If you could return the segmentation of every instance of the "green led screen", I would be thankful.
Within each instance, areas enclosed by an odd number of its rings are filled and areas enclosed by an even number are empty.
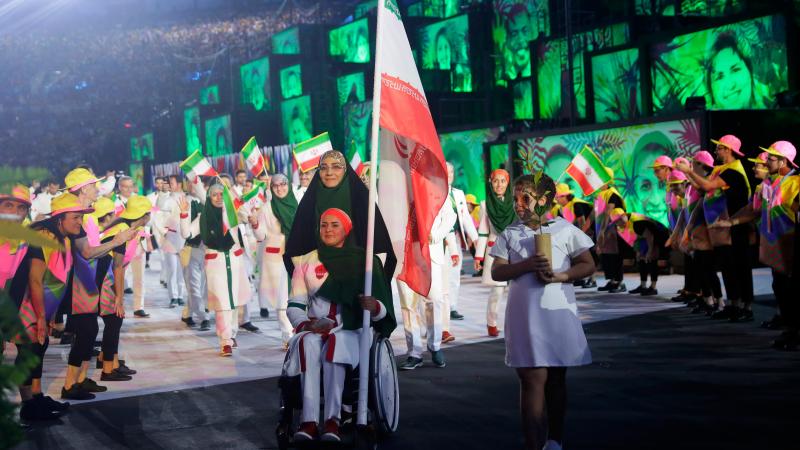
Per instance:
[[[533,108],[532,83],[530,79],[526,79],[513,83],[513,95],[514,115],[514,119],[533,119]]]
[[[421,0],[420,5],[421,11],[421,15],[427,17],[447,18],[455,15],[459,13],[459,0]]]
[[[280,80],[281,94],[283,99],[293,98],[302,95],[303,91],[302,80],[302,74],[301,65],[297,64],[280,70]]]
[[[455,174],[453,185],[467,194],[474,194],[479,202],[485,199],[487,176],[484,165],[484,143],[495,141],[503,129],[499,127],[488,128],[441,134],[440,139],[445,159],[453,165]]]
[[[201,125],[200,120],[200,112],[199,107],[192,107],[184,110],[184,128],[186,147],[186,152],[187,156],[194,152],[196,150],[200,150],[202,154],[202,144],[200,138],[200,129]]]
[[[410,17],[420,17],[423,15],[422,6],[422,1],[418,1],[418,2],[411,4],[408,6],[407,15]]]
[[[273,54],[292,55],[300,54],[299,29],[296,27],[291,27],[272,36],[272,50]]]
[[[371,130],[370,126],[372,113],[372,100],[359,103],[349,103],[345,105],[343,109],[344,125],[344,140],[345,156],[350,160],[355,152],[358,152],[363,162],[369,160],[370,146],[369,134]]]
[[[527,168],[542,169],[555,180],[568,184],[577,197],[581,198],[581,190],[575,181],[564,172],[576,153],[587,144],[600,156],[606,166],[614,170],[616,187],[625,199],[629,211],[638,212],[666,224],[668,206],[664,200],[667,186],[660,184],[651,167],[657,157],[666,154],[673,158],[680,156],[689,157],[701,148],[701,124],[699,119],[688,119],[565,134],[521,139],[515,142],[515,155]]]
[[[139,194],[143,194],[144,171],[144,167],[142,163],[131,163],[129,166],[129,176],[132,178],[137,191]]]
[[[506,86],[508,81],[531,76],[531,56],[529,43],[539,37],[549,36],[550,32],[549,9],[547,0],[494,0],[494,20],[492,28],[492,34],[495,58],[495,83],[500,86]]]
[[[371,11],[377,8],[377,0],[368,0],[358,4],[355,9],[354,16],[356,18],[360,18],[367,15]]]
[[[365,79],[363,71],[338,77],[337,80],[338,104],[341,108],[345,103],[358,102],[363,102],[365,99]]]
[[[268,110],[271,109],[270,79],[269,68],[269,59],[265,57],[247,63],[240,66],[241,93],[242,92],[241,103],[252,105],[256,111]]]
[[[786,35],[785,20],[780,16],[771,16],[736,23],[679,36],[666,43],[653,46],[651,52],[652,98],[654,113],[681,111],[686,98],[694,96],[705,96],[708,109],[761,109],[775,107],[775,94],[788,89]]]
[[[678,15],[681,16],[693,16],[716,17],[728,16],[740,12],[744,9],[745,3],[743,0],[635,0],[634,7],[636,15],[650,16],[660,16],[669,17]]]
[[[143,135],[131,138],[131,160],[135,162],[149,160],[153,160],[154,156],[153,143],[153,133],[147,133]]]
[[[572,76],[573,88],[573,95],[568,95],[569,68],[567,42],[565,38],[551,39],[536,44],[535,65],[537,77],[539,115],[539,119],[549,119],[569,117],[572,99],[575,100],[576,118],[586,118],[586,85],[589,81],[585,76],[583,68],[584,60],[584,52],[588,52],[626,44],[629,39],[629,29],[627,24],[616,24],[606,27],[597,28],[591,31],[575,34],[572,41],[573,53],[573,71]]]
[[[211,157],[229,154],[233,152],[230,114],[222,116],[206,120],[205,127],[206,155]]]
[[[470,62],[469,35],[469,23],[467,15],[462,15],[419,28],[420,33],[422,69],[435,70],[449,70],[451,79],[451,91],[456,92],[472,92],[472,74]]]
[[[509,156],[508,151],[508,144],[502,143],[504,144],[496,144],[490,146],[490,167],[492,171],[499,168],[506,168],[506,164]]]
[[[596,122],[606,122],[636,118],[642,116],[642,97],[639,64],[639,50],[635,48],[593,56],[591,60],[595,118]]]
[[[296,144],[312,138],[313,125],[311,111],[311,99],[309,95],[283,101],[281,105],[281,112],[284,137],[289,144]]]
[[[371,55],[370,46],[368,20],[367,18],[362,18],[353,22],[334,29],[329,32],[329,51],[331,56],[336,57],[342,62],[357,63],[365,63],[370,62]]]
[[[215,105],[220,103],[219,86],[217,85],[212,85],[201,89],[200,94],[200,101],[201,105]]]

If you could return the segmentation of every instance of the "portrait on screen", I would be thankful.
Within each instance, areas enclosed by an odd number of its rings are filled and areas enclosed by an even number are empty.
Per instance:
[[[202,146],[200,138],[200,112],[198,107],[184,109],[184,128],[186,144],[186,152],[187,156],[194,152],[196,150],[201,150],[202,154]]]
[[[655,113],[681,111],[686,98],[697,96],[705,97],[707,108],[714,110],[747,109],[762,109],[775,107],[775,94],[788,89],[786,34],[785,20],[780,16],[768,16],[678,36],[669,41],[653,46],[651,52],[652,101]]]
[[[233,152],[232,141],[231,123],[229,114],[222,116],[206,120],[205,125],[206,156],[222,156]]]
[[[533,108],[532,85],[530,78],[513,83],[513,93],[514,115],[514,119],[524,119],[528,120],[533,119]]]
[[[136,137],[131,138],[131,160],[136,162],[154,159],[153,142],[153,133],[146,133],[146,134]]]
[[[479,202],[485,199],[487,176],[485,172],[484,143],[495,141],[503,129],[502,126],[440,134],[440,139],[445,159],[453,165],[455,175],[453,185],[467,194],[474,194]]]
[[[281,105],[281,112],[284,137],[289,144],[297,144],[313,137],[313,127],[311,111],[311,99],[309,95],[283,101]]]
[[[241,100],[242,104],[250,104],[257,111],[267,110],[271,109],[270,83],[269,68],[269,60],[267,57],[255,60],[241,66],[240,71],[241,88],[242,96]]]
[[[280,80],[281,94],[283,99],[286,99],[300,96],[303,92],[302,79],[302,74],[301,65],[297,64],[280,70]]]
[[[300,54],[299,29],[297,27],[293,27],[272,35],[272,50],[274,54],[291,55],[295,55]]]
[[[371,56],[368,21],[367,18],[363,18],[334,29],[329,32],[329,51],[331,56],[335,57],[342,62],[357,63],[366,63],[370,62]]]
[[[365,99],[365,85],[364,72],[358,72],[342,76],[337,78],[337,85],[338,101],[339,107],[341,107],[347,103],[358,102],[363,102]]]
[[[219,86],[217,85],[212,85],[201,89],[200,94],[200,103],[203,105],[215,105],[220,103]]]
[[[144,193],[143,192],[144,172],[143,164],[139,163],[132,163],[129,167],[129,176],[133,179],[136,191],[140,194]]]
[[[348,103],[343,107],[344,127],[344,138],[345,156],[350,160],[357,151],[363,161],[369,161],[370,147],[369,134],[371,129],[372,101],[366,101],[358,103]]]
[[[642,116],[642,96],[640,80],[639,59],[639,51],[635,48],[592,56],[591,62],[595,117],[596,122],[606,122],[636,118]]]
[[[541,36],[548,36],[550,24],[549,17],[549,5],[547,0],[493,0],[494,18],[492,31],[495,59],[495,81],[497,85],[506,86],[508,81],[531,77],[531,56],[529,43]]]
[[[462,15],[422,27],[420,33],[422,69],[450,71],[451,87],[452,92],[472,92],[472,74],[470,58],[469,35],[469,21],[467,15]]]

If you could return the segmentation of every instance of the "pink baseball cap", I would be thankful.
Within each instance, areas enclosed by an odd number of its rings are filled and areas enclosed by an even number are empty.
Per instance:
[[[672,170],[669,175],[668,178],[668,184],[677,184],[682,183],[687,181],[687,177],[682,171],[678,170]]]
[[[689,160],[687,158],[683,157],[678,157],[673,161],[674,165],[678,165],[678,163],[681,163],[690,164]]]
[[[793,167],[797,168],[798,166],[794,162],[795,157],[797,152],[793,144],[787,141],[778,141],[774,143],[767,149],[760,147],[760,149],[769,154],[776,156],[785,158]]]
[[[748,158],[748,162],[749,161],[755,164],[760,164],[765,165],[768,157],[768,153],[765,151],[759,154],[756,158]]]
[[[651,167],[652,168],[663,167],[667,167],[671,169],[672,169],[673,165],[672,159],[668,156],[666,155],[662,155],[658,157],[657,157],[654,163]]]
[[[743,157],[744,155],[741,151],[741,143],[740,139],[733,135],[729,134],[724,136],[718,140],[713,139],[710,141],[716,145],[721,145],[726,147],[732,150],[736,154]]]
[[[704,165],[708,167],[714,167],[714,159],[711,154],[707,151],[701,150],[694,155],[693,160]]]

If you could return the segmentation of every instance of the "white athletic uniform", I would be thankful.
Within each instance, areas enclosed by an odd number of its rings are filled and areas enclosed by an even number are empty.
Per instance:
[[[491,268],[494,259],[490,252],[497,239],[498,234],[494,226],[489,219],[485,201],[482,201],[480,205],[480,220],[478,230],[479,238],[476,247],[476,259],[483,259],[483,265],[482,284],[492,287],[487,305],[487,325],[491,327],[497,327],[497,312],[498,304],[504,292],[507,282],[495,282],[491,276]]]
[[[246,271],[244,250],[239,231],[242,224],[230,230],[235,244],[228,251],[220,252],[206,247],[205,254],[205,262],[208,296],[208,306],[216,312],[216,328],[220,341],[220,346],[232,345],[238,329],[238,317],[237,310],[244,306],[250,299],[251,295],[250,286]]]
[[[454,267],[451,263],[445,273],[446,279],[444,286],[445,309],[443,319],[443,329],[449,332],[450,311],[457,310],[461,281],[461,271],[463,263],[463,252],[462,247],[467,247],[467,241],[478,243],[478,233],[469,212],[463,191],[456,188],[451,187],[450,194],[448,199],[454,207],[457,218],[456,226],[453,232],[449,233],[446,243],[448,252],[458,257],[458,264]]]

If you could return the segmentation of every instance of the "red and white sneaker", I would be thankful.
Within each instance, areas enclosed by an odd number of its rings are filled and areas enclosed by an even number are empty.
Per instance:
[[[442,343],[447,343],[451,342],[455,340],[455,337],[448,331],[443,331],[442,334]]]
[[[321,441],[330,442],[341,442],[341,438],[339,432],[339,422],[335,419],[328,419],[324,425],[324,432],[321,437]]]
[[[227,357],[233,356],[232,355],[232,347],[229,345],[224,345],[221,350],[220,352],[220,356]]]
[[[498,337],[500,333],[500,332],[496,326],[487,326],[488,334],[491,337]]]
[[[318,428],[316,422],[305,422],[300,425],[299,430],[294,434],[293,439],[295,441],[312,441],[317,439],[318,433]]]

